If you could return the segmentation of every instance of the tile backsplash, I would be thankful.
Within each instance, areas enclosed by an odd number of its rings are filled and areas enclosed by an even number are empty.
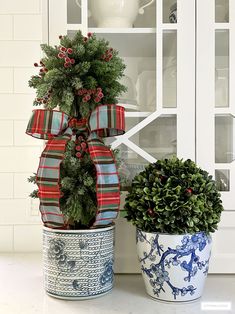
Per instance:
[[[42,43],[42,32],[43,16],[42,7],[44,0],[8,0],[6,1],[0,1],[0,252],[32,252],[41,250],[41,224],[39,214],[35,210],[35,202],[30,200],[28,195],[33,188],[33,186],[27,182],[27,178],[31,173],[36,172],[40,155],[43,145],[42,141],[38,141],[25,135],[25,129],[33,107],[32,105],[35,95],[33,90],[28,87],[28,81],[35,72],[33,63],[38,61],[41,56],[40,43]]]

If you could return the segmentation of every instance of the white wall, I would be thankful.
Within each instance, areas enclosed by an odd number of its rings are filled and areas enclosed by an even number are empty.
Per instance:
[[[0,3],[0,252],[11,252],[38,251],[41,247],[41,228],[37,202],[32,202],[28,195],[33,187],[27,182],[27,178],[32,172],[36,172],[42,145],[41,141],[31,138],[25,134],[26,126],[31,113],[34,96],[33,90],[29,89],[28,84],[29,77],[34,74],[36,69],[33,67],[33,63],[39,61],[41,56],[40,45],[42,41],[42,30],[43,26],[42,5],[45,0],[1,0]]]

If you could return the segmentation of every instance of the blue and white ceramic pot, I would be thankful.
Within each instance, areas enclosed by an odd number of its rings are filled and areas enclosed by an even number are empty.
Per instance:
[[[101,296],[109,292],[113,286],[113,270],[114,248],[114,226],[111,227],[87,230],[57,230],[43,227],[43,252],[44,274],[44,283],[47,294],[57,298],[73,300],[88,299],[95,297]]]
[[[211,236],[202,232],[191,234],[176,235],[153,233],[148,233],[137,229],[137,250],[143,276],[147,293],[152,297],[160,300],[169,301],[191,301],[201,297],[206,277],[208,272],[211,249]]]

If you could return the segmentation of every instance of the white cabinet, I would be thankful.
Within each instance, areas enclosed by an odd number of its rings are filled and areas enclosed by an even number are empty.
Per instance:
[[[235,198],[230,195],[235,181],[233,165],[233,134],[234,130],[233,107],[235,103],[234,89],[228,89],[234,81],[235,63],[231,58],[234,53],[234,39],[235,10],[233,1],[228,5],[229,0],[156,0],[145,9],[145,13],[137,17],[131,27],[117,27],[117,20],[109,21],[109,27],[97,27],[97,17],[92,5],[100,0],[48,0],[48,32],[49,44],[58,44],[58,35],[67,33],[72,36],[75,31],[79,29],[85,34],[91,32],[110,41],[111,46],[118,49],[127,66],[123,83],[128,86],[128,92],[122,95],[119,100],[126,108],[126,133],[122,136],[112,139],[112,148],[119,148],[127,163],[123,170],[128,176],[129,181],[147,163],[163,157],[168,157],[176,153],[180,157],[194,160],[216,177],[222,188],[229,188],[223,194],[226,209],[235,211]],[[116,256],[116,272],[139,272],[135,249],[135,230],[121,217],[117,223]],[[215,248],[211,271],[216,272],[235,271],[235,257],[228,247],[221,245],[235,235],[235,217],[228,210],[223,216],[221,227],[215,238]],[[229,259],[231,267],[225,270],[223,266],[225,259]],[[150,1],[139,1],[141,5]],[[215,23],[215,12],[218,23]]]
[[[219,226],[219,230],[214,236],[214,244],[210,270],[212,272],[235,272],[235,251],[234,246],[230,244],[235,237],[235,197],[234,193],[235,187],[235,169],[234,165],[235,151],[234,141],[235,137],[235,123],[234,119],[235,111],[235,62],[234,58],[235,54],[235,1],[231,0],[197,0],[197,49],[196,54],[197,58],[196,105],[196,152],[196,161],[202,167],[207,169],[210,173],[214,175],[221,191],[224,206],[226,211],[222,214],[222,220]]]

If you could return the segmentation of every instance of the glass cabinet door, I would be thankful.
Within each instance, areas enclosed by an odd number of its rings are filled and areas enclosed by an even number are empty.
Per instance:
[[[198,14],[198,36],[197,40],[198,44],[198,73],[197,98],[198,102],[197,131],[197,160],[201,166],[206,168],[215,178],[218,187],[222,194],[224,206],[226,210],[235,210],[235,199],[232,195],[235,185],[235,173],[234,169],[235,147],[234,143],[235,137],[235,113],[234,108],[235,104],[234,83],[235,67],[234,56],[235,50],[234,25],[235,21],[234,16],[235,5],[234,1],[224,0],[217,0],[207,1],[199,1]],[[207,12],[207,16],[201,14],[204,6],[204,12]]]
[[[235,258],[235,249],[228,244],[230,240],[235,237],[235,199],[234,195],[235,183],[235,169],[234,165],[235,153],[235,61],[235,1],[231,0],[197,0],[197,98],[196,135],[197,140],[196,144],[197,150],[197,161],[200,166],[206,169],[214,178],[222,196],[223,204],[225,210],[222,214],[219,230],[213,235],[214,247],[211,260],[210,271],[215,273],[224,272],[234,272]]]

